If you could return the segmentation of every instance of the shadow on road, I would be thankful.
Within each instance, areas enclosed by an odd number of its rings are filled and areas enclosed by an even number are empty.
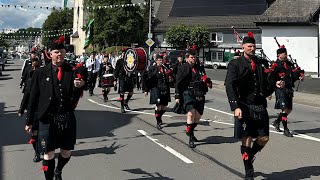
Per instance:
[[[130,180],[151,180],[155,179],[162,180],[173,180],[173,178],[165,177],[163,176],[159,173],[158,172],[152,173],[147,172],[139,168],[135,169],[131,169],[123,170],[123,171],[131,173],[132,174],[139,175],[143,176],[141,178],[129,179]]]
[[[229,137],[217,136],[212,136],[208,137],[204,139],[200,140],[200,143],[196,145],[200,145],[215,144],[226,144],[235,143],[239,142],[239,140],[233,137]]]
[[[103,147],[91,149],[77,150],[72,152],[72,156],[84,156],[96,154],[107,154],[105,155],[111,154],[115,154],[115,150],[116,150],[125,146],[127,145],[114,145],[117,143],[115,142],[109,147]]]
[[[320,133],[320,128],[316,128],[312,129],[300,130],[294,130],[294,132],[302,134],[314,133],[317,134],[315,133]]]
[[[297,180],[309,178],[314,179],[312,178],[319,179],[320,177],[320,166],[309,166],[307,167],[303,167],[296,169],[287,170],[280,172],[274,172],[270,174],[265,174],[260,172],[256,172],[256,176],[261,176],[265,179],[262,180],[285,180],[283,179]]]

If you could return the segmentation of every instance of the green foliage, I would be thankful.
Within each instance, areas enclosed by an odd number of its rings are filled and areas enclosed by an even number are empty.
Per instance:
[[[69,29],[73,27],[73,10],[69,9],[64,9],[62,10],[53,10],[49,16],[47,18],[44,23],[42,27],[43,31],[49,31],[56,30]],[[59,38],[60,37],[43,37],[42,43],[45,45],[47,45],[51,42]],[[55,32],[51,32],[50,35],[57,34],[62,34],[65,32],[57,31]],[[65,35],[65,39],[66,43],[69,43],[70,36],[69,35]],[[48,34],[43,34],[46,35]]]
[[[186,48],[187,46],[187,42],[189,42],[191,47],[194,43],[198,47],[202,47],[208,44],[209,42],[209,32],[207,28],[202,26],[193,26],[181,25],[177,25],[169,28],[166,33],[165,36],[167,42],[174,47],[182,48]]]
[[[0,41],[0,47],[8,47],[8,44],[6,40],[1,38]]]
[[[169,28],[166,33],[165,36],[167,42],[174,47],[182,48],[187,46],[187,41],[191,40],[189,36],[191,32],[191,28],[189,26],[183,25],[177,25]]]
[[[132,43],[136,43],[140,44],[144,42],[147,38],[148,26],[148,19],[149,18],[145,19],[146,13],[149,13],[149,9],[142,8],[138,6],[131,6],[127,7],[119,7],[95,9],[89,9],[87,21],[92,18],[94,18],[94,43],[98,50],[102,50],[106,47],[118,45],[122,46],[125,45],[129,45]],[[87,6],[92,7],[111,5],[116,5],[131,4],[131,0],[84,0],[84,5]]]

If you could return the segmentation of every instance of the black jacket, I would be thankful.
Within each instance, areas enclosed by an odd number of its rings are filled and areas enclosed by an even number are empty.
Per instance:
[[[178,70],[176,75],[175,92],[175,98],[177,99],[181,99],[184,91],[187,90],[190,83],[191,81],[192,83],[192,69],[190,64],[189,63],[185,63],[179,66],[178,65]],[[195,65],[195,67],[198,71],[201,78],[204,74],[205,76],[205,71],[201,66]],[[206,92],[208,91],[208,88],[203,83],[203,91]]]
[[[235,59],[231,61],[228,65],[228,69],[225,82],[226,90],[229,101],[230,106],[232,111],[241,106],[241,103],[263,105],[266,107],[267,102],[266,101],[266,97],[270,96],[274,92],[276,83],[275,78],[264,72],[268,67],[268,61],[263,59],[259,59],[256,57],[252,58],[256,66],[255,76],[250,63],[243,55],[239,59]]]
[[[148,92],[154,87],[159,88],[159,86],[164,85],[166,88],[168,93],[169,91],[170,93],[169,80],[168,75],[166,74],[164,75],[165,79],[161,79],[163,78],[162,73],[159,75],[160,72],[158,67],[156,66],[158,65],[153,65],[155,66],[151,66],[150,65],[149,70],[147,74],[147,77],[145,81],[145,91]],[[167,70],[163,68],[165,72],[164,71],[164,74]],[[162,84],[158,84],[161,82],[162,82]]]
[[[52,64],[51,63],[44,67],[36,69],[33,75],[31,85],[31,91],[28,108],[27,121],[27,125],[32,125],[34,120],[36,119],[42,122],[46,120],[46,117],[50,108],[53,104],[52,101],[54,94],[54,86],[53,79]],[[70,108],[74,110],[82,94],[83,88],[75,88],[73,80],[77,77],[75,72],[69,64],[64,63],[63,68],[63,77],[62,86],[66,87],[66,92],[63,93],[70,98]],[[35,116],[35,112],[37,109],[37,119]]]

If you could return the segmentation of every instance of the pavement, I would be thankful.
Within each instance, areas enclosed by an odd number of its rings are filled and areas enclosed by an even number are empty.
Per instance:
[[[90,179],[105,180],[144,180],[155,179],[168,180],[172,179],[185,180],[203,179],[232,180],[243,179],[244,170],[240,152],[240,142],[233,138],[233,116],[226,98],[225,91],[216,82],[214,88],[207,94],[205,111],[200,124],[196,129],[195,134],[200,141],[195,149],[187,148],[188,139],[185,133],[185,116],[175,114],[169,111],[174,105],[173,101],[169,104],[168,112],[163,116],[164,128],[159,131],[155,128],[154,106],[149,104],[149,98],[137,90],[129,104],[132,110],[124,114],[120,113],[117,93],[113,91],[109,94],[109,102],[103,102],[100,88],[95,89],[94,96],[89,97],[86,91],[75,112],[77,119],[77,144],[70,161],[65,167],[62,174],[64,179],[73,180],[86,180]],[[291,138],[286,137],[270,128],[270,141],[257,157],[254,163],[256,174],[256,179],[266,179],[277,180],[320,179],[320,106],[295,103],[293,112],[289,117],[289,127],[293,132],[295,137]],[[14,60],[9,63],[7,68],[0,80],[0,120],[3,128],[0,132],[0,167],[1,173],[0,180],[39,180],[44,179],[43,174],[40,170],[41,163],[32,163],[33,153],[31,145],[27,144],[28,136],[24,131],[24,117],[18,117],[17,113],[22,95],[19,86],[21,61]],[[278,112],[269,107],[270,122],[276,118]],[[274,100],[270,100],[268,106],[273,108]]]

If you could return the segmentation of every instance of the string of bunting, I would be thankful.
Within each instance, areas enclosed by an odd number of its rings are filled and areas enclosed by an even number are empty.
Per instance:
[[[21,33],[26,34],[24,33],[34,34],[41,33],[38,31],[24,31],[13,29],[2,29],[3,33],[5,31],[11,33]],[[42,33],[59,32],[61,32],[70,31],[74,29],[77,29],[75,28],[68,28],[70,29],[65,29],[53,30],[43,31],[41,30]]]
[[[143,3],[135,3],[129,4],[113,5],[95,6],[89,6],[85,7],[81,6],[72,7],[70,8],[66,7],[66,9],[72,9],[76,8],[85,9],[102,9],[123,7],[128,7],[137,6],[146,5],[147,3],[145,2]],[[63,7],[58,7],[54,6],[52,7],[44,6],[40,6],[22,5],[14,5],[6,4],[2,4],[1,3],[0,8],[21,8],[38,9],[56,10],[61,10],[65,8]]]
[[[63,33],[51,35],[45,35],[41,36],[41,35],[30,36],[20,35],[21,36],[17,35],[19,36],[15,35],[0,35],[0,38],[7,39],[23,38],[34,37],[55,37],[65,35],[69,35],[73,33],[71,32],[67,32],[69,33]]]

